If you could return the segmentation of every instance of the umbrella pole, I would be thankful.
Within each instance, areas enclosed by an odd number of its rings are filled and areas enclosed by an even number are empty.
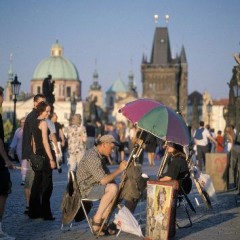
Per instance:
[[[168,157],[169,155],[168,151],[165,151],[163,158],[163,159],[159,168],[158,173],[157,175],[158,179],[162,176],[163,172],[168,161]]]
[[[130,165],[134,163],[137,158],[138,158],[142,151],[145,146],[144,141],[141,139],[140,138],[142,135],[144,131],[142,129],[139,137],[137,140],[136,144],[135,144],[130,156],[129,155],[128,163],[120,183],[119,188],[118,194],[116,196],[112,201],[109,206],[107,210],[108,212],[104,220],[103,221],[101,226],[98,232],[97,237],[99,237],[99,235],[101,232],[106,222],[110,219],[111,215],[117,204],[119,200],[119,198],[124,187],[125,183],[127,179],[127,170],[130,166]]]

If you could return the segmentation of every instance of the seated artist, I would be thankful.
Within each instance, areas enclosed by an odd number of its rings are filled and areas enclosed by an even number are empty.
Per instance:
[[[117,169],[110,173],[103,156],[109,156],[113,150],[116,143],[116,141],[112,135],[104,135],[97,140],[96,146],[92,147],[91,149],[87,150],[77,167],[77,174],[76,174],[79,187],[83,198],[96,199],[101,199],[99,206],[95,214],[92,219],[92,223],[93,231],[97,234],[101,226],[102,222],[106,217],[108,213],[108,208],[111,202],[117,194],[118,190],[118,186],[113,180],[124,171],[127,165],[127,161],[121,161]],[[105,235],[104,230],[98,235],[102,236]]]
[[[160,177],[159,181],[164,181],[177,180],[179,181],[180,189],[180,194],[181,192],[181,186],[186,194],[187,194],[191,191],[192,183],[190,176],[189,169],[186,160],[186,156],[181,145],[176,144],[171,142],[167,142],[166,145],[166,151],[168,151],[170,158],[168,166],[166,173],[164,173],[162,177]]]

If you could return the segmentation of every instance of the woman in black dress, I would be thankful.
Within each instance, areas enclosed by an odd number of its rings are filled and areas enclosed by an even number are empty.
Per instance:
[[[32,132],[33,151],[37,154],[45,157],[43,168],[41,171],[35,171],[34,179],[31,191],[29,207],[29,218],[42,218],[45,220],[56,220],[52,215],[50,204],[50,199],[52,192],[53,187],[52,180],[52,169],[56,168],[56,164],[53,158],[53,155],[50,147],[49,138],[49,130],[47,124],[45,120],[49,116],[51,108],[50,105],[45,102],[40,102],[36,109],[38,117],[33,125]]]

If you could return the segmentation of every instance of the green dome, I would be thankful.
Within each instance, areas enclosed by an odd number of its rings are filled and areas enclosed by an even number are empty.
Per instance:
[[[57,79],[68,80],[66,79],[73,80],[79,80],[79,75],[77,70],[73,63],[72,63],[67,59],[63,57],[63,47],[59,44],[57,39],[56,43],[53,44],[51,48],[51,55],[49,58],[45,59],[39,63],[35,70],[33,75],[33,79],[42,79],[46,78],[49,74],[51,74],[53,79]]]
[[[65,79],[75,80],[79,80],[79,75],[77,70],[73,63],[61,56],[52,56],[40,62],[36,68],[33,75],[33,79],[42,79],[46,78],[49,74],[51,74],[53,79],[62,79],[67,80]]]

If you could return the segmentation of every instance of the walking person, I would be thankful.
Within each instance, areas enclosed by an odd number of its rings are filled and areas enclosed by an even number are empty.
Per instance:
[[[33,182],[30,196],[29,209],[29,217],[34,219],[38,218],[42,218],[45,220],[56,220],[53,216],[51,211],[50,200],[52,192],[53,187],[52,178],[52,171],[56,166],[50,146],[49,135],[49,131],[47,123],[45,120],[49,116],[51,108],[50,105],[45,102],[40,102],[36,108],[36,112],[38,117],[34,126],[32,126],[32,145],[33,149],[32,151],[39,155],[43,156],[45,159],[43,163],[43,169],[39,171],[35,171],[35,174]]]
[[[13,170],[14,166],[12,163],[9,159],[4,147],[4,131],[2,117],[1,112],[0,114],[0,239],[3,238],[11,240],[16,238],[10,236],[6,233],[3,232],[2,228],[2,224],[5,207],[8,196],[8,195],[11,191],[11,181],[10,174],[8,168]],[[3,94],[4,89],[0,86],[0,107],[2,107],[3,100],[4,96],[4,92]]]
[[[149,166],[155,166],[155,156],[157,145],[157,138],[155,136],[151,135],[150,137],[149,135],[149,140],[146,144],[146,146],[145,150],[147,153],[148,163],[149,161]]]
[[[86,149],[89,149],[93,147],[95,142],[96,130],[95,126],[93,124],[89,118],[86,123],[86,128],[87,138]]]
[[[19,161],[21,165],[21,170],[22,180],[21,185],[24,185],[25,183],[26,175],[28,168],[28,164],[27,160],[22,158],[22,142],[23,130],[25,121],[25,117],[20,120],[20,127],[16,129],[13,138],[11,142],[10,147],[8,154],[10,157],[14,158],[14,154],[16,153]]]
[[[75,171],[78,163],[79,163],[83,156],[85,152],[87,139],[86,129],[82,124],[81,126],[82,120],[81,115],[79,114],[74,114],[71,121],[70,126],[68,126],[65,130],[66,137],[68,142],[68,163],[69,171]]]
[[[204,127],[204,121],[200,121],[199,123],[199,127],[195,132],[193,136],[195,145],[197,146],[197,157],[198,167],[201,172],[205,166],[206,153],[210,152],[209,151],[208,139],[209,140],[211,140],[216,146],[217,144],[217,143],[215,139],[211,136],[209,131]]]
[[[223,175],[223,179],[226,181],[227,185],[227,189],[229,190],[229,173],[230,169],[231,151],[232,147],[234,143],[235,135],[235,134],[232,127],[231,126],[227,126],[225,130],[224,139],[224,151],[227,155],[227,165]]]
[[[224,139],[222,135],[222,131],[220,129],[218,132],[217,130],[216,142],[217,140],[217,145],[216,147],[217,153],[223,153],[224,151]]]

